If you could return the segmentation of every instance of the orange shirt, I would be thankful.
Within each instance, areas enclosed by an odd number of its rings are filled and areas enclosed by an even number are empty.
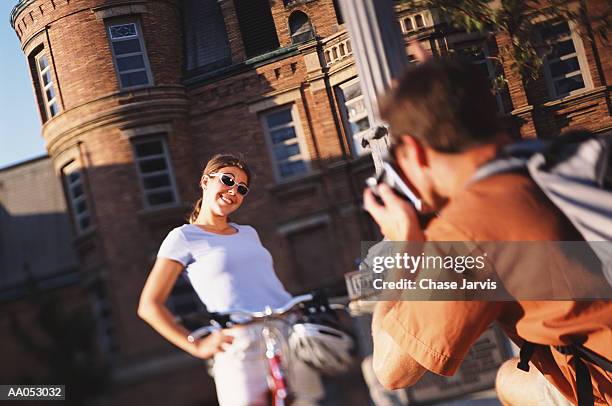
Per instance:
[[[585,346],[608,359],[612,359],[612,303],[608,301],[530,301],[508,302],[458,301],[398,301],[382,320],[382,327],[406,353],[425,368],[441,375],[454,374],[471,346],[492,322],[496,321],[520,347],[523,339],[539,344],[556,345],[568,344],[572,340],[583,341]],[[491,177],[467,186],[460,194],[451,200],[425,230],[427,241],[572,241],[581,240],[580,234],[527,176],[517,173],[508,173]],[[562,355],[550,347],[536,348],[531,361],[568,399],[576,403],[576,380],[571,356]],[[612,385],[610,375],[599,367],[586,362],[591,373],[596,405],[612,405]],[[526,280],[526,284],[537,282]]]

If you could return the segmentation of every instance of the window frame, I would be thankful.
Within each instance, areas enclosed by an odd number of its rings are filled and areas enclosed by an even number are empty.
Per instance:
[[[491,60],[492,56],[488,42],[484,38],[479,40],[474,40],[450,43],[450,48],[455,52],[474,47],[478,47],[482,52],[484,58],[476,63],[473,61],[469,61],[474,65],[480,65],[484,63],[486,66],[488,74],[487,79],[491,82],[496,79],[498,73],[494,64]],[[498,113],[503,114],[507,114],[502,93],[498,91],[494,95],[496,100]]]
[[[407,16],[402,18],[402,24],[404,33],[410,33],[414,31],[415,31],[415,27],[414,23],[413,18],[412,16]],[[406,22],[407,21],[409,21],[411,26],[411,28],[408,28]]]
[[[550,64],[564,59],[556,58],[551,62],[548,57],[548,55],[544,55],[542,59],[543,61],[542,70],[549,97],[553,100],[561,99],[578,94],[593,88],[592,79],[588,68],[588,64],[582,40],[579,36],[573,21],[566,20],[550,21],[548,23],[560,23],[565,22],[568,24],[569,36],[562,38],[567,39],[571,39],[574,47],[574,53],[563,56],[570,60],[575,54],[579,67],[578,73],[582,76],[584,87],[573,90],[568,93],[561,94],[557,93],[555,83],[555,78],[552,77],[552,73],[550,68]],[[555,43],[562,41],[563,39],[557,39]],[[557,80],[562,77],[556,77]],[[537,35],[540,35],[539,30]]]
[[[52,119],[60,113],[60,102],[57,91],[55,89],[52,65],[48,55],[45,52],[44,48],[35,54],[33,59],[38,77],[40,92],[40,96],[45,109],[46,121]],[[55,94],[51,101],[47,99],[47,91],[52,88]],[[40,60],[44,57],[48,63],[44,70],[40,68]],[[49,72],[50,79],[48,84],[45,84],[43,77],[45,72]],[[56,113],[52,115],[50,104],[55,104],[57,109]]]
[[[280,39],[278,35],[279,32],[268,0],[234,0],[234,5],[235,13],[245,54],[247,60],[275,51],[281,47]],[[259,13],[258,16],[259,20],[254,20],[249,17],[256,8]],[[251,37],[258,38],[258,41],[250,41]],[[251,4],[250,8],[245,4]],[[258,1],[261,5],[254,2]]]
[[[138,175],[144,207],[146,209],[157,209],[171,207],[175,207],[180,204],[180,200],[170,153],[167,141],[165,135],[149,135],[135,138],[131,140],[134,162]],[[166,171],[159,171],[148,173],[144,177],[140,167],[140,162],[159,158],[164,157],[167,167]],[[138,144],[142,144],[155,141],[159,141],[162,145],[163,153],[144,157],[139,157],[136,148]],[[172,202],[155,205],[151,205],[148,200],[148,197],[151,192],[160,192],[163,190],[170,190],[174,197],[174,201]],[[146,189],[144,181],[146,177],[157,176],[167,174],[170,180],[170,185],[158,188]]]
[[[90,209],[90,201],[84,179],[84,173],[83,169],[75,159],[62,167],[61,172],[62,178],[62,182],[70,209],[72,219],[77,235],[81,235],[91,229],[93,225],[92,213]],[[72,193],[72,190],[75,185],[79,185],[82,190],[82,194],[75,198]],[[78,213],[77,209],[77,205],[84,201],[86,206],[85,211]],[[77,172],[78,176],[78,183],[70,181],[70,175]],[[89,223],[86,227],[82,227],[81,222],[83,218],[89,218]]]
[[[287,25],[289,33],[292,43],[292,45],[296,45],[306,43],[315,39],[316,37],[315,29],[312,23],[310,16],[306,12],[299,10],[295,10],[288,16],[287,21]],[[292,29],[292,19],[296,19],[298,15],[302,15],[306,17],[306,22],[308,29],[301,32],[299,32],[299,29],[294,32]],[[302,36],[305,39],[301,39]],[[299,28],[301,29],[304,25]]]
[[[219,23],[223,23],[223,30],[225,38],[227,54],[223,57],[207,63],[199,64],[199,59],[197,48],[197,40],[193,40],[202,34],[197,28],[196,20],[188,21],[191,16],[184,15],[182,20],[184,28],[183,37],[184,60],[183,64],[185,72],[189,73],[198,72],[209,72],[231,65],[232,61],[232,57],[231,46],[229,38],[229,33],[220,3],[218,0],[215,1],[216,10],[220,19]],[[193,27],[187,26],[193,23]],[[188,28],[194,30],[189,32]],[[192,11],[190,6],[188,11]]]
[[[309,174],[312,170],[309,150],[304,137],[303,130],[297,109],[296,103],[289,103],[260,112],[260,121],[264,134],[265,142],[272,165],[274,175],[276,182],[283,182],[302,177]],[[300,152],[299,156],[306,166],[306,171],[298,174],[283,177],[280,172],[278,165],[283,162],[296,161],[300,159],[286,159],[278,161],[274,153],[274,143],[272,142],[271,131],[289,126],[293,126],[295,132],[296,144],[298,145]],[[292,120],[290,123],[269,128],[266,118],[270,115],[290,108]]]
[[[116,324],[114,320],[113,307],[102,280],[97,280],[93,284],[89,293],[90,300],[92,304],[93,314],[96,319],[97,325],[97,336],[99,344],[105,355],[111,357],[117,354],[119,350],[116,338]]]
[[[335,86],[336,93],[340,110],[344,131],[347,137],[350,137],[349,142],[351,153],[354,159],[370,154],[370,149],[361,146],[362,135],[358,139],[356,136],[364,133],[372,129],[372,120],[367,110],[367,105],[364,114],[356,121],[350,121],[347,103],[345,96],[345,89],[361,82],[358,76],[357,76]],[[356,122],[364,118],[367,118],[369,123],[369,128],[354,134],[351,127],[351,122]],[[361,100],[365,100],[365,97],[362,91],[361,95],[349,101],[350,104],[354,104]]]
[[[107,20],[105,23],[105,29],[113,60],[113,64],[119,87],[122,90],[130,90],[154,86],[154,78],[148,56],[148,52],[145,43],[141,24],[138,18],[128,18],[130,19]],[[129,53],[124,55],[120,55],[119,58],[142,55],[144,63],[144,69],[135,69],[123,71],[119,70],[118,62],[118,57],[115,52],[113,45],[114,42],[120,42],[133,39],[138,39],[141,50],[138,52]],[[123,86],[121,78],[121,74],[140,72],[144,71],[147,76],[147,83],[130,86]],[[129,24],[134,24],[136,29],[136,35],[122,39],[113,39],[111,32],[112,27]]]
[[[425,9],[418,12],[405,15],[399,16],[400,24],[401,31],[405,34],[412,34],[424,29],[429,28],[433,26],[433,17],[430,10]],[[416,23],[416,19],[417,15],[421,17],[423,25],[419,27]],[[411,22],[412,27],[410,30],[406,25],[407,20]]]
[[[416,30],[426,27],[426,23],[425,19],[421,13],[418,13],[414,15],[414,25]],[[419,25],[417,18],[420,18],[421,25]]]

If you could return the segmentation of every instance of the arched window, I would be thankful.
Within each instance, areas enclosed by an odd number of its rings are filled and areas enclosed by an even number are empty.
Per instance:
[[[417,14],[415,17],[415,23],[417,28],[421,28],[424,27],[424,20],[421,14]]]
[[[413,23],[411,18],[409,17],[408,17],[404,19],[404,24],[405,32],[413,31],[414,29]]]
[[[289,27],[292,40],[294,44],[305,42],[310,40],[314,38],[314,31],[309,19],[307,15],[300,11],[295,11],[290,15],[289,20]]]
[[[230,49],[224,19],[217,0],[183,0],[183,13],[185,21],[185,62],[187,71],[196,69],[207,71],[216,69],[230,64]]]

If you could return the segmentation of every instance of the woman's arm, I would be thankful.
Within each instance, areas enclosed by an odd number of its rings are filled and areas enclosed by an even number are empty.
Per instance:
[[[233,337],[225,336],[222,331],[215,332],[191,344],[187,339],[189,332],[181,325],[175,321],[175,317],[165,305],[167,299],[178,277],[183,269],[183,265],[176,261],[164,258],[158,258],[155,263],[148,277],[140,297],[138,315],[169,341],[178,347],[198,358],[211,358],[216,352],[223,351],[222,346],[223,342],[232,343]]]

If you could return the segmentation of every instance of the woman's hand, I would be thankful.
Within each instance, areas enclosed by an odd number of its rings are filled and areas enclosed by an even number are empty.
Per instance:
[[[234,338],[224,334],[223,330],[218,330],[213,332],[204,338],[197,340],[194,344],[194,348],[190,353],[197,358],[206,359],[213,357],[216,353],[225,351],[224,344],[232,344]]]
[[[165,304],[178,277],[184,268],[182,264],[176,261],[164,258],[158,258],[146,282],[142,292],[138,309],[138,315],[169,341],[180,348],[196,357],[206,359],[211,357],[216,353],[223,350],[222,346],[226,343],[232,344],[233,337],[227,336],[221,331],[216,331],[208,336],[193,343],[186,340],[189,333],[187,329],[176,321],[176,316],[169,311]]]

